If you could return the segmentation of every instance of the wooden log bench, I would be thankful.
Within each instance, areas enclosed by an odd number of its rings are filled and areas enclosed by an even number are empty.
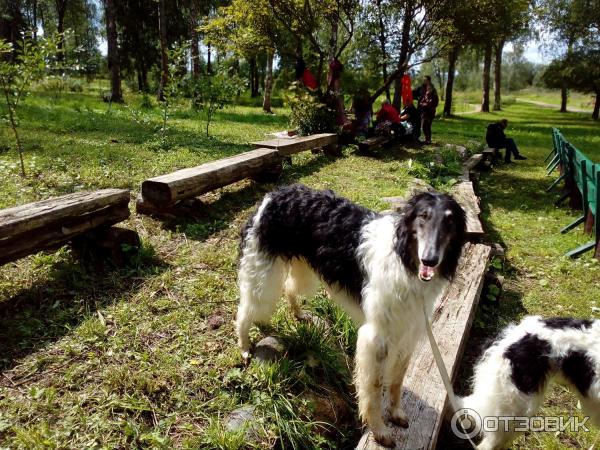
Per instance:
[[[483,244],[467,243],[463,249],[456,276],[445,293],[435,306],[431,324],[434,336],[442,354],[446,368],[453,379],[457,374],[483,286],[489,260],[491,248]],[[448,405],[448,398],[432,354],[428,340],[424,337],[414,352],[407,372],[403,389],[402,405],[408,416],[409,425],[407,429],[395,428],[395,449],[416,450],[432,450],[436,448],[437,440],[442,425],[445,409]],[[363,436],[356,448],[360,450],[384,450],[385,448],[376,443],[371,433],[367,432]]]
[[[0,265],[40,251],[59,247],[75,240],[79,243],[87,241],[112,253],[116,256],[124,243],[130,246],[139,246],[139,238],[136,232],[111,226],[128,218],[130,214],[128,205],[130,198],[129,190],[106,189],[93,192],[80,192],[11,208],[0,211]]]
[[[455,185],[450,192],[466,212],[467,224],[467,235],[469,239],[476,240],[485,234],[479,217],[481,212],[479,204],[479,199],[474,192],[473,183],[469,181],[464,181]],[[381,199],[390,204],[393,210],[400,212],[406,203],[406,198],[402,197],[385,197]]]
[[[483,163],[484,159],[484,155],[481,153],[472,155],[469,159],[467,159],[463,165],[463,173],[461,177],[460,177],[462,181],[470,181],[472,177],[472,172]]]
[[[336,156],[340,155],[340,150],[338,144],[338,136],[334,133],[323,133],[307,136],[297,136],[286,138],[287,137],[260,141],[251,143],[257,148],[276,149],[281,157],[287,157],[300,152],[322,148],[325,153]]]
[[[392,136],[377,135],[377,136],[370,137],[361,142],[358,143],[358,148],[359,152],[364,153],[368,153],[372,151],[380,148],[387,144],[393,140]]]
[[[252,178],[258,181],[274,181],[282,172],[282,160],[277,150],[266,148],[261,148],[204,164],[196,167],[179,170],[172,173],[145,180],[142,184],[141,194],[137,197],[136,208],[138,213],[146,214],[177,213],[177,207],[180,202],[194,198],[202,194],[247,178]]]

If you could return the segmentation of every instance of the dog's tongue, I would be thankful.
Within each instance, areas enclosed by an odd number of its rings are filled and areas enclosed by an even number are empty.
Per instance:
[[[434,275],[435,271],[436,270],[432,267],[427,266],[423,264],[420,264],[419,273],[420,278],[423,280],[428,281],[432,279]]]

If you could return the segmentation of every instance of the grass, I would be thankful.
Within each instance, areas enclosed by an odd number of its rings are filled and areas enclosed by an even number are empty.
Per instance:
[[[287,448],[353,448],[360,435],[349,377],[356,330],[347,317],[328,302],[321,293],[306,306],[329,325],[297,324],[283,304],[270,326],[252,331],[254,341],[269,333],[279,336],[287,349],[282,361],[262,366],[255,364],[242,370],[233,335],[232,320],[237,300],[236,267],[238,229],[261,197],[274,186],[242,182],[203,196],[206,207],[200,218],[163,222],[135,214],[124,224],[137,230],[144,241],[144,251],[136,265],[122,268],[79,262],[66,247],[57,252],[34,255],[0,268],[0,448],[237,448],[281,446]],[[21,120],[29,177],[18,178],[17,157],[12,149],[0,153],[0,208],[83,189],[122,187],[138,192],[142,179],[250,149],[247,143],[288,126],[284,109],[274,116],[261,114],[256,107],[239,106],[219,112],[208,139],[202,134],[203,124],[185,108],[172,114],[166,137],[160,135],[160,109],[142,107],[142,98],[129,94],[125,105],[107,105],[100,100],[101,87],[92,84],[79,93],[38,92],[26,100]],[[592,309],[600,294],[600,265],[588,256],[572,262],[561,255],[588,239],[577,231],[562,236],[556,231],[575,217],[577,212],[552,206],[557,194],[543,192],[549,182],[541,162],[551,147],[550,126],[559,126],[567,139],[600,162],[599,127],[584,114],[564,114],[523,104],[511,104],[501,114],[511,121],[509,131],[530,159],[483,176],[480,185],[485,222],[492,239],[508,247],[507,262],[495,262],[505,276],[504,294],[499,301],[484,301],[479,309],[463,371],[466,377],[481,341],[512,320],[526,314],[594,316]],[[369,208],[386,209],[380,197],[402,195],[414,174],[430,175],[431,150],[392,148],[377,158],[361,157],[346,149],[343,157],[333,160],[322,155],[298,154],[286,169],[281,183],[301,182],[317,188],[330,188]],[[434,122],[435,139],[441,144],[449,142],[477,146],[488,122],[500,118],[500,114],[474,114]],[[591,444],[594,434],[538,434],[521,437],[518,448],[566,449]],[[223,417],[242,405],[254,405],[256,421],[251,430],[232,433],[225,430]],[[543,413],[578,413],[574,397],[561,389],[554,389]],[[322,399],[335,399],[336,409],[350,411],[342,421],[324,411]],[[0,131],[1,148],[10,143],[10,133],[5,128]],[[437,181],[441,187],[451,182],[452,172]],[[211,326],[217,316],[224,319],[222,326]]]

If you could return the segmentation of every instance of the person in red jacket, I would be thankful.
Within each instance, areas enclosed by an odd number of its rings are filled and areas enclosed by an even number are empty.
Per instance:
[[[389,100],[385,99],[382,103],[381,109],[377,113],[375,122],[376,130],[379,128],[387,128],[393,132],[396,137],[404,136],[404,130],[401,124],[401,119],[400,115],[394,106],[390,102]]]

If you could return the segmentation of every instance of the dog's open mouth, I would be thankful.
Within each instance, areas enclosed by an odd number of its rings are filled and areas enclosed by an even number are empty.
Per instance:
[[[419,277],[421,280],[426,282],[431,280],[434,277],[435,273],[435,268],[433,267],[427,266],[422,263],[420,263],[419,270]]]

